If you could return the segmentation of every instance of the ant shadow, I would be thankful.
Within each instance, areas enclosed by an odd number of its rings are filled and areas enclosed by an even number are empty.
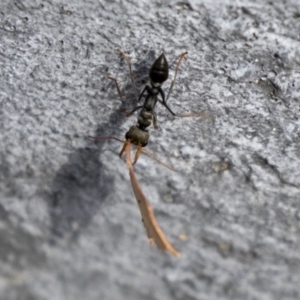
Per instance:
[[[49,243],[56,244],[61,237],[70,241],[76,241],[84,228],[88,226],[94,216],[105,202],[109,194],[113,191],[114,179],[112,176],[108,176],[102,171],[105,166],[101,160],[101,153],[105,142],[96,142],[86,138],[87,144],[85,148],[80,148],[70,155],[67,163],[61,166],[54,179],[51,185],[51,191],[47,198],[47,203],[51,218],[51,229],[52,235]],[[120,136],[119,128],[126,121],[126,117],[122,110],[125,103],[120,101],[119,108],[112,112],[109,118],[109,121],[102,124],[95,131],[95,136]],[[134,74],[139,77],[145,69],[145,64],[143,61],[139,64],[135,64],[135,69]],[[112,85],[112,93],[108,97],[115,98],[117,93]],[[129,88],[130,82],[121,89],[122,93]],[[88,127],[87,129],[87,137],[88,135]]]

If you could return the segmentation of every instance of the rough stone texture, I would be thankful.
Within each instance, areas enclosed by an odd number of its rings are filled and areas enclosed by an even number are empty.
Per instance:
[[[300,217],[299,118],[300,10],[299,1],[135,1],[58,1],[13,0],[0,2],[0,103],[1,107],[0,158],[0,298],[5,300],[132,299],[166,300],[199,299],[300,299]],[[122,144],[112,141],[94,144],[86,135],[112,135],[122,138],[130,126],[136,122],[136,116],[126,119],[120,109],[134,107],[133,92],[126,64],[117,51],[121,48],[130,56],[139,90],[147,80],[149,67],[164,48],[173,74],[177,56],[185,49],[190,53],[182,64],[169,103],[176,112],[202,111],[213,117],[213,121],[203,118],[173,118],[161,105],[157,106],[159,130],[152,128],[148,149],[177,169],[177,173],[171,172],[146,156],[141,156],[135,169],[143,189],[151,202],[159,222],[172,243],[183,254],[178,260],[148,244],[131,188],[126,164],[117,156]],[[114,84],[106,79],[107,75],[117,77],[127,100],[125,104],[120,103]],[[167,91],[172,78],[163,87]],[[188,240],[179,239],[184,233]]]

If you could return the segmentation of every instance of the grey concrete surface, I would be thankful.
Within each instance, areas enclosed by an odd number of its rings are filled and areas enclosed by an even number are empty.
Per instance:
[[[299,1],[204,1],[101,1],[16,0],[0,2],[0,90],[1,120],[0,142],[0,300],[139,299],[145,300],[194,299],[300,299],[300,215],[299,120],[300,8]],[[170,63],[170,77],[163,90],[168,90],[178,55],[186,49],[188,57],[182,64],[169,103],[175,112],[203,112],[213,117],[213,121],[203,118],[173,118],[161,105],[157,106],[159,129],[150,128],[151,137],[147,149],[178,170],[171,172],[146,156],[141,156],[135,168],[139,180],[153,207],[158,220],[170,240],[182,254],[178,260],[148,244],[131,187],[126,163],[117,156],[122,145],[114,141],[94,143],[86,135],[114,136],[122,138],[130,126],[136,122],[136,115],[126,119],[121,109],[134,107],[134,95],[126,64],[117,50],[122,48],[131,59],[138,89],[147,81],[149,67],[163,49]],[[115,76],[119,81],[127,102],[121,103],[114,85],[105,76]]]

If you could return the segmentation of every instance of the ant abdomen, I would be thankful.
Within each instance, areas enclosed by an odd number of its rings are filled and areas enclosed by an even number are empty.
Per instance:
[[[154,62],[149,72],[149,77],[152,85],[153,84],[155,85],[153,86],[159,85],[159,86],[165,81],[168,79],[168,62],[163,52]]]
[[[126,140],[128,140],[133,144],[137,145],[138,146],[144,147],[148,144],[149,136],[149,132],[140,128],[139,127],[134,125],[135,126],[132,126],[126,134],[125,136]]]

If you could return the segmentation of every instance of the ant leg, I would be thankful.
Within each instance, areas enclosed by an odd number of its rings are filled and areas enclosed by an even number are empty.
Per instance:
[[[108,140],[112,139],[123,143],[124,141],[116,137],[110,136],[106,137],[94,136],[89,136],[87,137],[96,141]]]
[[[180,65],[182,60],[183,60],[184,56],[187,55],[188,52],[186,51],[182,53],[179,57],[178,63],[177,63],[175,71],[175,74],[170,87],[167,95],[165,103],[166,102],[167,102],[169,98],[171,92],[173,88],[177,75],[178,69]]]
[[[138,101],[139,103],[143,95],[146,90],[149,92],[149,86],[146,85],[142,91],[138,99]]]
[[[161,161],[152,153],[143,148],[141,151],[142,152],[148,156],[172,171],[176,171],[175,169],[169,166]],[[96,141],[109,140],[111,140],[110,139],[118,141],[124,144],[126,141],[125,142],[122,140],[116,137],[111,136],[105,137],[93,136],[89,136],[87,137]],[[124,151],[122,148],[123,152],[120,154],[122,155]],[[125,147],[126,149],[126,144]],[[123,146],[124,148],[124,145]]]
[[[136,87],[134,79],[134,76],[132,72],[131,63],[127,55],[120,49],[120,51],[119,49],[121,55],[122,55],[126,62],[129,68],[130,75],[131,81],[133,86],[136,99],[138,99],[138,96]]]
[[[178,69],[183,59],[188,52],[186,51],[179,56],[179,59],[175,69],[175,74],[170,87],[166,98],[165,99],[164,94],[162,90],[161,89],[160,93],[162,97],[162,101],[160,101],[162,105],[164,105],[173,116],[180,117],[190,117],[200,115],[198,114],[192,114],[194,113],[186,114],[178,114],[174,113],[171,109],[167,104],[167,102],[176,80]]]
[[[107,77],[107,78],[115,82],[116,87],[120,98],[122,102],[124,102],[121,92],[119,85],[116,78],[108,76]]]
[[[136,152],[134,162],[132,164],[134,165],[137,161],[139,156],[143,149],[142,146],[139,146],[137,151]]]
[[[134,113],[136,111],[143,108],[143,106],[138,106],[136,107],[129,112],[130,113],[126,112],[126,116],[128,117]]]
[[[158,89],[160,94],[162,98],[162,100],[158,100],[161,104],[165,106],[173,116],[177,116],[176,115],[167,104],[166,101],[165,95],[162,89],[161,88],[160,86]]]
[[[170,87],[166,98],[165,99],[162,94],[162,100],[163,101],[160,101],[168,110],[173,116],[178,117],[197,117],[199,116],[208,119],[212,119],[212,117],[204,113],[197,113],[179,114],[175,114],[170,108],[167,104],[167,102],[168,100],[174,85],[176,80],[178,70],[181,63],[183,59],[188,53],[189,52],[185,51],[179,57],[178,63],[177,63],[175,71],[175,74]]]
[[[158,90],[161,96],[162,100],[158,100],[161,104],[165,106],[173,116],[177,115],[170,109],[171,108],[167,105],[164,92],[161,88],[160,86],[158,89]]]
[[[120,159],[121,158],[123,154],[126,149],[127,144],[129,143],[130,145],[130,141],[128,140],[127,139],[124,143],[122,148],[119,154]]]

